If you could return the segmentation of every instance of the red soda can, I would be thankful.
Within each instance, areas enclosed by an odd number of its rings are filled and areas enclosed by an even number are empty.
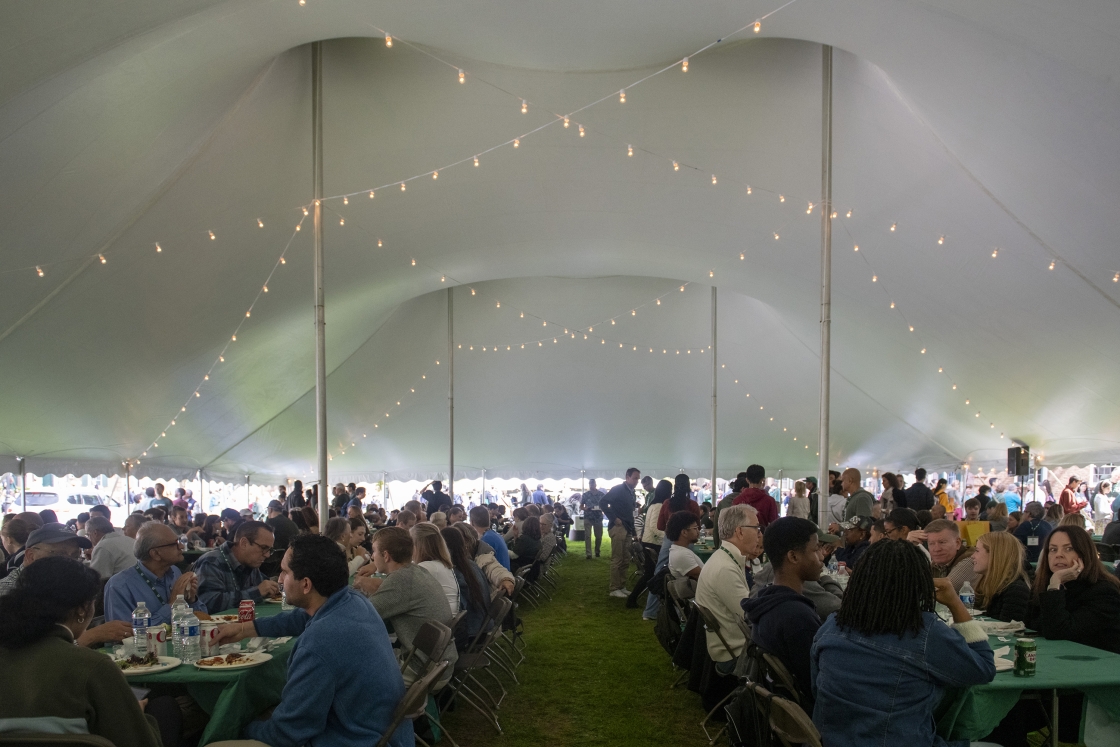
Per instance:
[[[255,619],[255,603],[251,600],[243,600],[240,602],[238,616],[239,622],[253,622]]]

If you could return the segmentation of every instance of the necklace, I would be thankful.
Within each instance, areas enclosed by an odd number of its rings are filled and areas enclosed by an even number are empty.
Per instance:
[[[138,573],[155,595],[161,605],[168,604],[154,584],[143,571],[139,562],[135,565],[134,569]]]

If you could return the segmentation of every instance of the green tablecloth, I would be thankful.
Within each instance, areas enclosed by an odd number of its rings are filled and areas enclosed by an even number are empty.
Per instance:
[[[211,718],[199,741],[199,745],[206,745],[211,742],[239,738],[242,729],[259,714],[279,703],[286,680],[288,659],[295,639],[270,652],[272,660],[258,667],[237,671],[207,671],[185,664],[167,672],[145,676],[128,677],[130,684],[143,684],[147,686],[172,683],[185,686],[188,693]],[[281,604],[257,604],[256,611],[258,617],[270,617],[281,612]],[[236,609],[226,612],[236,614]]]
[[[695,553],[705,564],[714,552],[714,547],[710,545],[702,545],[696,544],[692,548]]]
[[[992,731],[1017,702],[1024,690],[1045,690],[1064,689],[1079,690],[1085,693],[1088,701],[1104,710],[1112,721],[1120,722],[1120,655],[1063,640],[1052,640],[1036,637],[1037,651],[1036,676],[1029,678],[1015,677],[1012,671],[997,673],[993,681],[985,685],[947,691],[935,715],[939,734],[947,740],[978,740]],[[1014,640],[1005,643],[992,636],[989,641],[993,649],[1011,645],[1012,653],[1002,658],[1014,659]]]

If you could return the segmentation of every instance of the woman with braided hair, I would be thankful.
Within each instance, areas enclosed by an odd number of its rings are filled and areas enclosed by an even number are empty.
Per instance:
[[[994,657],[983,628],[972,620],[948,579],[932,579],[929,561],[917,547],[904,540],[883,540],[869,547],[856,564],[839,611],[827,619],[815,636],[810,659],[815,703],[813,720],[828,747],[859,747],[870,744],[906,744],[915,747],[946,747],[946,742],[936,734],[933,713],[946,687],[964,687],[990,682],[995,676]],[[953,626],[945,626],[935,613],[935,601],[946,605],[952,614]]]

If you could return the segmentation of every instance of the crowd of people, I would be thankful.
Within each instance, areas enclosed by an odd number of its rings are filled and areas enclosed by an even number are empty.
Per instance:
[[[791,695],[811,718],[826,745],[902,744],[943,745],[932,717],[946,690],[991,682],[997,672],[987,635],[972,614],[1004,622],[1019,621],[1044,638],[1071,641],[1120,654],[1120,585],[1113,562],[1103,562],[1075,496],[1079,481],[1074,478],[1051,505],[1031,500],[1009,512],[1007,500],[993,500],[987,485],[957,505],[948,498],[944,478],[927,485],[921,468],[914,483],[904,488],[894,474],[884,475],[884,492],[877,498],[865,489],[858,469],[835,473],[820,527],[817,522],[820,497],[812,478],[797,482],[785,506],[765,489],[765,468],[752,464],[714,505],[698,504],[688,475],[656,482],[632,469],[623,484],[604,495],[594,484],[582,498],[587,558],[592,558],[592,531],[601,511],[611,532],[612,569],[608,593],[634,605],[643,590],[650,590],[642,618],[654,621],[657,635],[683,667],[690,665],[689,612],[680,602],[691,598],[707,617],[702,645],[713,674],[698,687],[708,707],[732,689],[742,673],[756,670],[761,653],[776,657],[793,679]],[[1027,734],[1046,723],[1046,709],[1031,701],[1014,707],[986,740],[1007,747],[1027,745]],[[1072,692],[1059,700],[1063,738],[1076,742],[1083,696]],[[647,563],[631,593],[621,586],[634,543],[642,549]],[[702,533],[715,529],[715,551],[704,561],[692,549]],[[1120,530],[1115,518],[1105,530],[1105,543]]]
[[[517,569],[546,561],[565,546],[562,533],[572,522],[565,509],[546,503],[517,508],[508,520],[503,506],[466,507],[451,503],[436,481],[425,502],[413,501],[389,514],[338,485],[322,532],[318,515],[299,489],[269,502],[263,521],[230,508],[213,517],[176,506],[154,505],[130,515],[121,530],[111,526],[106,507],[95,506],[71,528],[58,523],[49,512],[8,515],[3,523],[4,571],[0,584],[0,659],[7,672],[20,672],[43,685],[29,689],[11,677],[0,684],[0,720],[18,718],[25,729],[49,731],[80,719],[88,730],[122,745],[177,745],[199,733],[198,710],[185,689],[137,703],[113,660],[94,650],[130,637],[133,611],[143,602],[154,626],[171,622],[176,600],[184,602],[200,617],[237,608],[244,599],[258,603],[281,596],[295,611],[219,628],[219,641],[229,643],[256,636],[300,636],[289,657],[283,699],[267,717],[248,724],[243,735],[264,744],[373,744],[384,733],[406,688],[420,676],[428,662],[413,652],[415,637],[429,620],[453,627],[454,639],[442,658],[451,664],[435,689],[447,685],[459,653],[481,634],[507,621],[490,619],[492,598],[515,595]],[[374,658],[370,666],[354,668],[349,653],[355,647]],[[411,744],[412,729],[401,727],[389,743],[398,747]],[[192,564],[184,558],[189,547],[203,551]],[[67,670],[80,667],[83,676],[66,681]],[[89,626],[100,615],[105,622]]]

